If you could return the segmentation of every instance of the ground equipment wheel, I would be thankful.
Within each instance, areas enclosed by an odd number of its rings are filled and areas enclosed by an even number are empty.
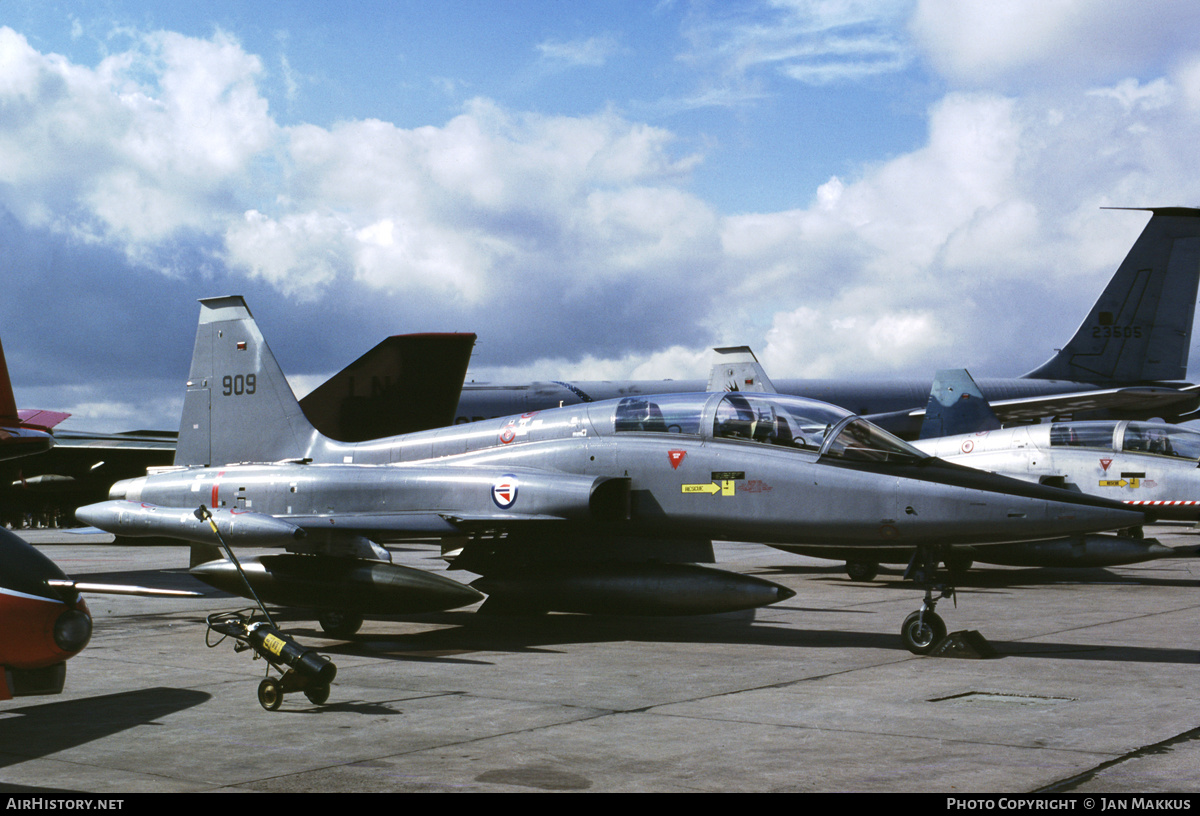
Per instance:
[[[311,703],[318,706],[326,703],[330,695],[330,686],[326,685],[319,685],[310,687],[304,690],[304,693]]]
[[[267,677],[259,684],[258,691],[258,699],[263,708],[270,711],[278,710],[282,704],[284,695],[281,684],[273,678]]]

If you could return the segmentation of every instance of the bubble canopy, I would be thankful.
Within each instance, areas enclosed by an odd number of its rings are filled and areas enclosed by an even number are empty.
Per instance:
[[[1200,432],[1186,427],[1156,422],[1099,420],[1055,423],[1050,428],[1050,443],[1052,447],[1089,448],[1106,451],[1148,454],[1195,460],[1200,460]]]
[[[803,451],[834,459],[870,462],[909,462],[929,458],[926,454],[845,409],[820,401],[786,395],[732,392],[723,394],[701,393],[627,397],[617,402],[612,419],[614,432],[673,433],[747,442]]]

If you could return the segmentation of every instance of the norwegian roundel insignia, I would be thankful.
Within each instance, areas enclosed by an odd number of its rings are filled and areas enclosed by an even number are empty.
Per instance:
[[[492,485],[492,498],[495,504],[502,509],[508,509],[515,503],[518,493],[518,482],[515,476],[511,475],[506,475]]]

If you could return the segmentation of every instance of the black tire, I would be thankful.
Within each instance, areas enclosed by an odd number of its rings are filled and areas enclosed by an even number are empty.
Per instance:
[[[967,572],[973,565],[973,559],[963,555],[951,555],[944,560],[948,571],[955,575],[961,575]]]
[[[879,567],[878,563],[867,561],[847,561],[845,569],[850,579],[854,581],[864,582],[871,581],[877,576]]]
[[[312,704],[320,706],[326,703],[330,695],[330,685],[317,685],[305,689],[304,694]]]
[[[905,647],[911,652],[918,655],[924,655],[930,653],[934,648],[946,635],[946,625],[939,616],[932,612],[925,612],[922,619],[922,613],[918,611],[910,614],[905,620],[902,626],[901,634]]]
[[[351,638],[361,627],[364,620],[362,616],[352,613],[337,611],[325,611],[318,614],[318,622],[324,632],[336,638]]]
[[[281,684],[273,678],[267,677],[258,685],[258,699],[263,708],[269,711],[274,711],[279,709],[282,704],[284,695]]]

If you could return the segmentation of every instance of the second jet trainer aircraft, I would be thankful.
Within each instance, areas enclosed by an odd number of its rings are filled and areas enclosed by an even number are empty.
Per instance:
[[[949,434],[929,430],[916,445],[929,454],[976,468],[1124,502],[1136,506],[1152,506],[1160,520],[1200,521],[1200,430],[1158,422],[1100,420],[1050,423],[1003,428],[981,399],[978,388],[965,370],[939,371],[929,413],[945,418],[934,427]]]
[[[760,579],[696,565],[712,559],[713,539],[851,547],[910,541],[933,568],[950,547],[1045,539],[1143,524],[1144,513],[1109,502],[943,463],[840,408],[790,396],[708,393],[629,398],[551,410],[356,443],[339,443],[318,433],[304,416],[242,298],[203,299],[174,468],[115,484],[110,500],[78,510],[80,519],[116,534],[166,536],[211,543],[211,530],[193,512],[199,504],[213,508],[214,521],[230,544],[283,547],[288,553],[249,559],[246,574],[263,601],[325,610],[321,624],[342,633],[355,631],[362,615],[460,607],[488,595],[484,609],[661,614],[709,613],[765,605],[792,596],[791,590]],[[383,542],[438,537],[451,565],[483,576],[469,587],[435,573],[393,565]],[[924,604],[901,627],[907,647],[927,652],[944,633],[930,579]],[[242,593],[229,561],[211,561],[193,570],[202,580]]]
[[[1005,423],[1082,412],[1106,411],[1116,418],[1162,417],[1174,420],[1198,407],[1198,394],[1180,391],[1178,381],[1186,378],[1200,269],[1200,209],[1174,207],[1150,209],[1151,219],[1071,340],[1047,362],[1019,378],[979,378],[979,387]],[[653,381],[548,381],[525,384],[465,383],[456,414],[459,422],[630,395],[706,390],[703,380]],[[827,401],[869,418],[886,429],[909,440],[917,435],[932,382],[919,379],[773,379],[777,392]],[[721,390],[760,390],[735,381],[715,384]]]

